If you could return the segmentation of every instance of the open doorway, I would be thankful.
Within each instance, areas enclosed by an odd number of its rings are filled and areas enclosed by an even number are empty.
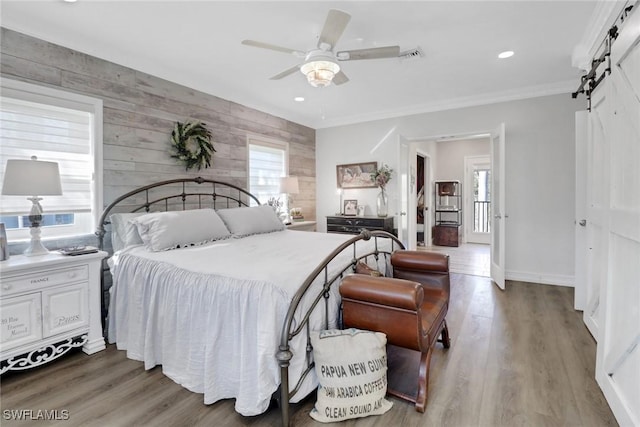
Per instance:
[[[416,227],[417,237],[416,235],[417,246],[423,247],[430,245],[431,239],[431,220],[429,208],[430,204],[430,199],[431,175],[430,156],[417,151],[416,162]]]
[[[429,189],[425,188],[422,193],[429,196],[429,200],[424,203],[427,208],[430,204],[434,209],[423,211],[425,217],[430,219],[430,229],[437,224],[435,217],[438,203],[434,186],[437,181],[453,181],[461,183],[462,195],[459,205],[463,211],[456,221],[459,227],[454,227],[458,234],[450,239],[438,239],[438,243],[448,246],[435,246],[436,240],[425,240],[425,245],[418,248],[447,253],[450,257],[450,267],[453,272],[490,277],[491,254],[490,243],[491,196],[490,179],[491,175],[490,144],[489,134],[479,135],[442,138],[433,142],[428,152],[432,160],[431,183]],[[419,191],[420,166],[421,156],[417,156],[417,181]]]

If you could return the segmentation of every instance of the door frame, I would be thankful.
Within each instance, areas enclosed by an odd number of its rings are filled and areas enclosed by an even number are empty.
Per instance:
[[[413,152],[413,157],[408,156],[409,161],[412,157],[415,169],[415,163],[418,144],[422,143],[459,140],[468,139],[489,138],[495,130],[484,129],[475,131],[450,134],[452,133],[428,136],[416,137],[410,137],[402,134],[398,134],[398,146],[397,151],[398,169],[397,173],[399,178],[410,176],[410,161],[402,162],[401,148],[403,143],[409,143],[410,152]],[[413,200],[414,209],[403,210],[406,206],[402,201],[403,187],[402,182],[398,182],[398,188],[399,193],[398,202],[398,222],[397,224],[399,237],[406,232],[409,236],[413,235],[414,246],[415,245],[417,216],[415,208],[415,196]],[[407,229],[402,228],[403,218],[406,218]],[[433,208],[428,218],[433,224]],[[433,170],[433,162],[430,162],[431,168]],[[433,186],[433,180],[431,180],[431,186]],[[402,181],[402,179],[397,180]]]

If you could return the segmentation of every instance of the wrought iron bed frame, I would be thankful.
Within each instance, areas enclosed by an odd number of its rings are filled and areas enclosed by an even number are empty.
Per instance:
[[[385,270],[389,264],[388,258],[395,248],[404,249],[402,242],[389,232],[363,230],[361,234],[357,235],[341,244],[316,267],[298,289],[289,306],[282,328],[278,352],[275,356],[280,367],[281,379],[279,390],[274,393],[274,397],[280,406],[283,426],[288,427],[290,420],[289,401],[297,393],[305,379],[314,368],[310,338],[310,328],[309,321],[311,314],[324,299],[324,328],[329,329],[329,292],[333,284],[344,276],[348,270],[355,271],[358,263],[371,257],[378,261],[381,254],[384,258]],[[223,204],[227,208],[249,206],[252,200],[259,204],[259,200],[249,192],[237,186],[224,182],[198,177],[196,178],[181,178],[154,183],[129,192],[119,197],[104,209],[99,221],[96,233],[100,249],[104,250],[105,226],[110,224],[109,216],[114,207],[134,196],[144,193],[144,203],[133,203],[127,212],[150,212],[153,206],[164,203],[164,210],[168,211],[170,207],[175,207],[169,202],[178,200],[178,206],[185,210],[189,206],[203,208],[203,198],[209,199],[217,209],[219,199],[223,199]],[[289,376],[288,367],[293,355],[289,344],[292,339],[304,332],[306,333],[306,368],[290,393],[289,390]],[[311,306],[297,321],[295,319],[300,303],[317,277],[324,273],[322,289],[314,296]],[[351,246],[353,250],[353,257],[350,263],[341,270],[330,277],[328,267],[331,261],[339,254]],[[181,184],[183,190],[177,194],[150,200],[150,190],[173,184]],[[374,250],[358,256],[356,242],[366,240],[374,239]],[[211,184],[211,191],[193,191],[187,188],[188,183],[203,184]],[[391,239],[391,247],[389,251],[379,249],[377,239]],[[104,267],[101,283],[103,295],[105,290],[105,275],[108,271],[108,267]],[[103,297],[102,310],[103,323],[107,315]],[[187,203],[190,198],[196,199],[197,203]],[[223,189],[234,194],[224,194]]]

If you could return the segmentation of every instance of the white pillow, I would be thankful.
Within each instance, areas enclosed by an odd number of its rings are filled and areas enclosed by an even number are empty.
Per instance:
[[[265,233],[283,230],[285,227],[276,214],[271,206],[264,205],[253,207],[243,207],[219,210],[218,213],[232,234],[239,237],[255,234]]]
[[[146,214],[146,212],[138,212],[134,213],[115,213],[110,215],[109,217],[111,224],[112,247],[114,252],[118,251],[126,247],[143,243],[138,232],[136,227],[130,222],[131,220]]]
[[[386,337],[385,333],[365,331],[352,328],[344,330],[328,330],[310,333],[316,374],[320,383],[317,394],[317,402],[309,415],[314,419],[321,422],[336,422],[349,419],[384,414],[392,407],[392,403],[385,398],[387,387],[387,374]]]
[[[208,242],[229,237],[230,233],[214,209],[202,209],[153,213],[141,216],[130,221],[136,226],[142,240],[147,248],[152,251],[160,251],[202,244]]]

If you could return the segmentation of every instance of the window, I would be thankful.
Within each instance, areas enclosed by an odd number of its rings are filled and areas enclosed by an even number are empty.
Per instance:
[[[259,199],[261,204],[268,203],[270,198],[274,198],[279,199],[282,203],[281,212],[288,212],[288,205],[286,195],[280,193],[280,178],[288,175],[288,144],[284,142],[278,142],[261,140],[253,138],[249,138],[248,143],[248,148],[249,154],[248,158],[249,182],[249,191]]]
[[[102,100],[40,86],[4,79],[1,88],[2,100],[0,107],[0,182],[2,182],[7,159],[28,159],[35,155],[39,160],[56,161],[59,165],[63,196],[43,196],[43,238],[73,236],[93,233],[102,205],[102,149]],[[5,223],[10,240],[29,240],[29,223],[27,215],[32,204],[23,196],[0,196],[0,221]]]

